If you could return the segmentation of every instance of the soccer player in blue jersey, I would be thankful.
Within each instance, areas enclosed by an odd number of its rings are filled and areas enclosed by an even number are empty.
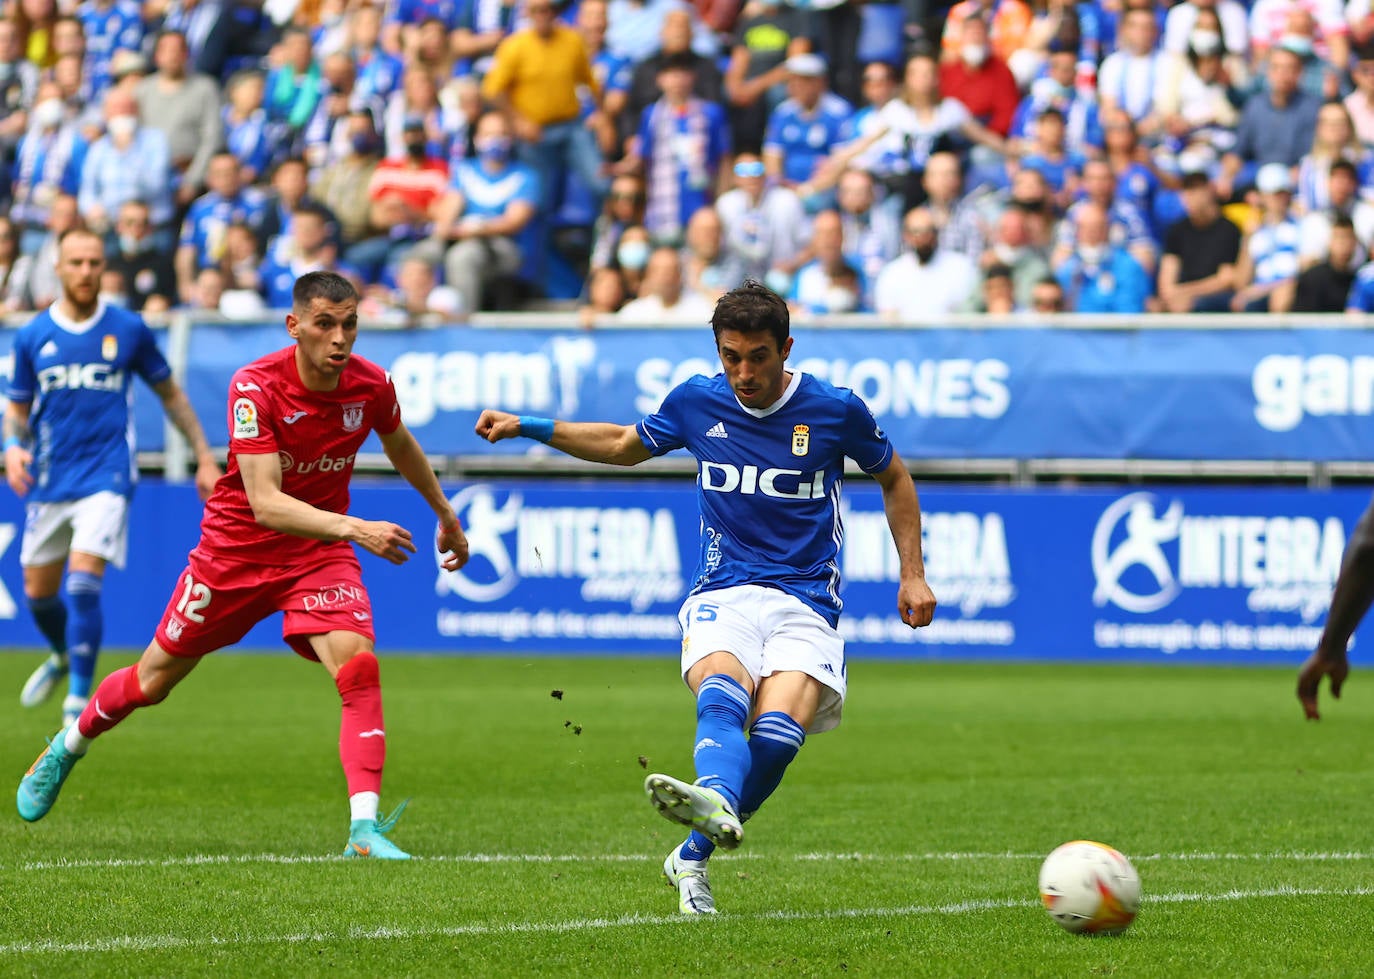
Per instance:
[[[14,365],[2,427],[6,479],[14,493],[28,502],[21,552],[24,588],[29,608],[53,652],[25,683],[20,703],[31,708],[49,699],[62,677],[69,674],[63,713],[67,724],[80,714],[89,696],[102,634],[101,593],[106,564],[123,565],[127,547],[128,505],[136,475],[130,423],[131,387],[135,373],[151,386],[162,401],[165,412],[191,445],[197,459],[196,484],[204,499],[221,473],[197,418],[141,316],[106,304],[97,297],[105,260],[101,237],[80,229],[65,232],[58,244],[57,272],[63,292],[58,300],[19,330],[13,349]],[[59,595],[65,569],[71,611]]]
[[[900,560],[897,612],[910,627],[929,625],[937,603],[924,577],[918,498],[910,476],[864,402],[852,392],[789,368],[789,313],[782,299],[755,281],[747,281],[718,300],[711,322],[723,371],[713,378],[693,377],[670,391],[658,411],[634,425],[557,421],[488,410],[480,415],[475,432],[492,442],[524,435],[581,459],[630,466],[683,447],[698,459],[698,497],[702,519],[699,563],[690,593],[681,609],[683,677],[696,698],[695,783],[653,773],[644,784],[652,804],[668,819],[692,827],[691,835],[664,860],[664,876],[678,891],[680,912],[690,914],[714,912],[706,861],[717,846],[733,849],[742,841],[742,825],[774,791],[808,733],[820,733],[838,725],[847,685],[842,640],[836,628],[841,609],[839,547],[843,536],[839,506],[845,456],[877,479]]]

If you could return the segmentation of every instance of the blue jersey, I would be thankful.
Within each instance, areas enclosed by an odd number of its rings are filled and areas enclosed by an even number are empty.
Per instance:
[[[670,391],[658,411],[639,422],[636,429],[644,445],[656,456],[684,446],[698,461],[698,498],[701,516],[700,554],[692,594],[751,583],[772,587],[797,597],[834,625],[841,611],[839,550],[843,535],[839,504],[844,458],[851,457],[868,474],[886,469],[893,457],[893,448],[858,395],[796,371],[779,401],[766,410],[746,408],[737,400],[724,375],[691,378]]]
[[[783,177],[788,181],[799,183],[810,179],[821,161],[825,159],[843,139],[853,109],[844,99],[826,91],[813,111],[807,112],[793,99],[784,100],[769,116],[764,139],[764,150],[780,153],[783,159]]]
[[[207,192],[191,204],[183,223],[179,244],[194,249],[198,269],[217,265],[223,256],[226,232],[230,225],[236,223],[256,224],[260,222],[268,204],[267,197],[256,188],[245,188],[232,200],[223,198],[216,192]]]
[[[131,418],[132,380],[135,373],[153,386],[171,377],[171,369],[156,345],[153,334],[138,314],[101,303],[91,320],[77,323],[66,318],[54,306],[39,314],[19,331],[13,346],[14,367],[7,397],[20,404],[36,404],[29,418],[34,435],[33,470],[36,481],[28,499],[38,502],[77,500],[106,490],[129,496],[136,476]]]
[[[77,8],[75,15],[82,27],[86,43],[85,72],[86,79],[94,93],[102,93],[111,84],[110,63],[116,50],[138,51],[142,44],[144,33],[141,5],[130,0],[115,0],[107,6],[88,0]]]

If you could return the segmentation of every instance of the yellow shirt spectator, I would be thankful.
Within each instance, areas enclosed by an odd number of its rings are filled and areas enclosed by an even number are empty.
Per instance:
[[[540,31],[540,25],[518,32],[501,42],[495,53],[493,66],[483,80],[482,92],[487,99],[495,101],[505,94],[516,113],[528,121],[543,126],[574,120],[580,115],[579,86],[586,86],[595,91],[596,85],[583,41],[578,32],[555,22],[549,16],[546,28]],[[536,0],[529,8],[531,13],[540,0]]]

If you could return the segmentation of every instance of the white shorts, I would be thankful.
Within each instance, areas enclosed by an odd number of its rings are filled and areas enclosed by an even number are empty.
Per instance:
[[[703,592],[690,596],[680,608],[679,621],[683,631],[681,668],[684,679],[693,665],[713,652],[724,651],[734,655],[751,675],[756,688],[760,679],[780,672],[799,671],[821,682],[825,689],[808,733],[818,733],[832,729],[839,724],[846,692],[843,638],[824,618],[798,598],[776,589],[751,584]]]
[[[129,502],[126,497],[111,491],[103,491],[78,500],[27,504],[26,520],[19,559],[23,567],[42,566],[66,560],[72,550],[100,557],[122,569],[126,559]]]

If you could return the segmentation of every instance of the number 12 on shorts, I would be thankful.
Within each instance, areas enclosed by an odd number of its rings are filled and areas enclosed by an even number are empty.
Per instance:
[[[177,612],[185,617],[188,621],[200,624],[205,622],[205,618],[201,611],[208,607],[212,599],[211,591],[206,585],[194,581],[189,573],[184,578],[185,586],[181,596],[175,608]]]

